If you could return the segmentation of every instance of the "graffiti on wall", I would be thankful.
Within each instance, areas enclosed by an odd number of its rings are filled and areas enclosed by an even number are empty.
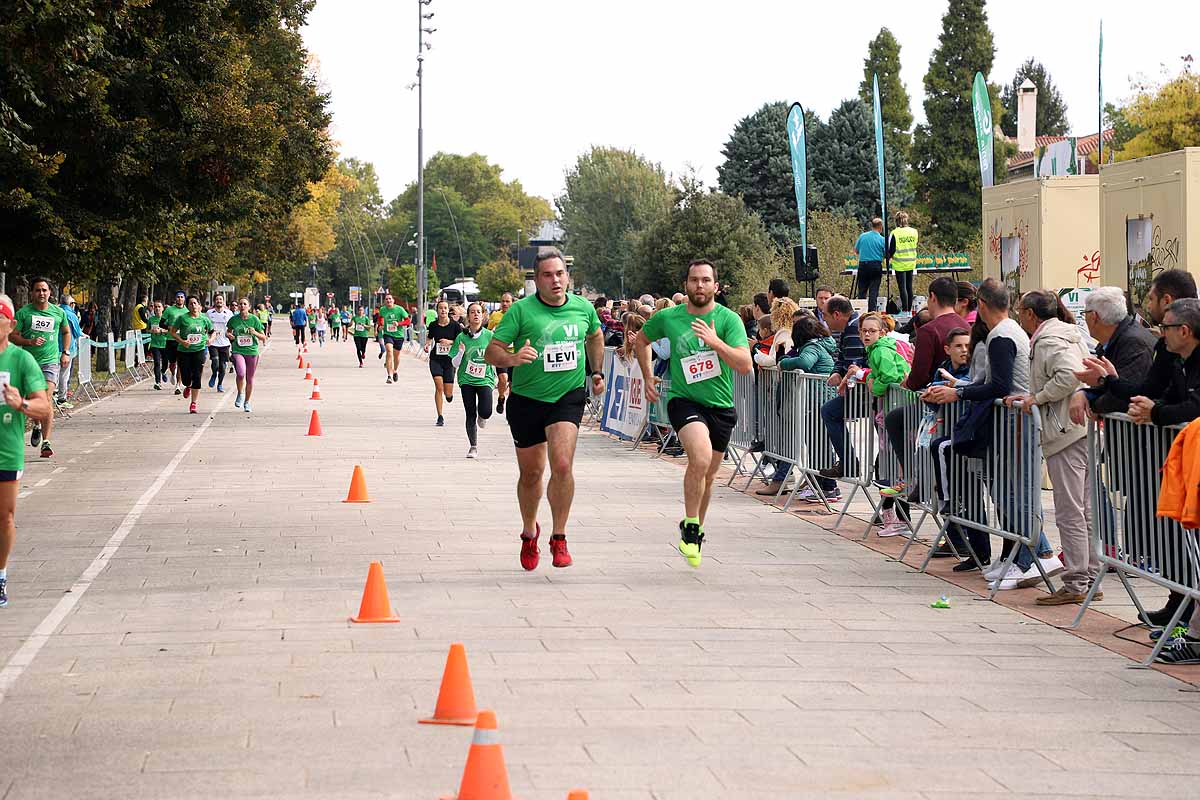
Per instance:
[[[1101,256],[1099,250],[1095,250],[1090,256],[1085,253],[1082,259],[1082,264],[1077,271],[1077,286],[1085,284],[1089,284],[1101,277]]]
[[[1155,274],[1159,271],[1177,267],[1179,262],[1180,246],[1180,240],[1178,236],[1164,241],[1161,226],[1155,226],[1153,230],[1153,239],[1150,254],[1150,258],[1153,265]]]
[[[1002,236],[1000,220],[998,218],[993,220],[992,226],[987,238],[988,240],[988,249],[992,256],[999,260],[1001,253],[1001,240]]]

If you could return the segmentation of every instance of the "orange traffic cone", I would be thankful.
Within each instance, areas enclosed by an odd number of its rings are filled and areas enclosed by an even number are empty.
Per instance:
[[[418,720],[421,723],[451,725],[474,725],[478,715],[466,657],[464,645],[460,643],[453,643],[450,647],[444,670],[434,715],[430,718]]]
[[[322,428],[317,411],[314,409],[311,413],[309,427],[306,436],[322,436]]]
[[[576,789],[570,791],[567,800],[589,800],[589,795],[588,790]]]
[[[320,400],[321,398],[319,387],[319,382],[314,376],[313,381],[313,388],[310,400]]]
[[[461,783],[457,796],[441,800],[512,800],[507,773],[499,740],[495,712],[488,710],[479,712]]]
[[[311,368],[307,368],[304,376],[305,381],[313,379]]]
[[[394,623],[400,621],[393,614],[384,577],[381,562],[371,562],[360,605],[358,616],[350,618],[353,623]]]
[[[303,348],[303,352],[306,353],[308,353],[308,349],[307,344],[304,344]]]
[[[299,369],[303,369],[305,368],[304,364],[304,360],[302,356],[298,352],[298,367]]]
[[[311,369],[311,362],[310,362],[306,360],[305,363],[305,369]]]
[[[344,502],[349,503],[369,503],[369,501],[365,480],[365,476],[361,466],[355,465],[352,476],[352,479],[347,498]]]

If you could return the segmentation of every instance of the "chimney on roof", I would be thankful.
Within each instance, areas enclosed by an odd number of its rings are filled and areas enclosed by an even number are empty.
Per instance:
[[[1038,91],[1034,83],[1027,78],[1018,89],[1017,120],[1017,143],[1019,152],[1034,152],[1036,145],[1036,108]]]

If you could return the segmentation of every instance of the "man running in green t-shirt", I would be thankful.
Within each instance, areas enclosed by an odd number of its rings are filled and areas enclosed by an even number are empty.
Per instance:
[[[398,381],[398,365],[404,342],[403,322],[408,319],[409,313],[401,306],[396,304],[393,295],[389,293],[385,296],[383,308],[379,311],[383,327],[383,340],[386,349],[385,368],[387,375],[386,384],[392,384]]]
[[[537,514],[542,492],[542,479],[548,460],[552,474],[546,489],[554,522],[550,545],[554,567],[568,567],[573,562],[566,546],[565,531],[574,494],[573,460],[589,382],[594,395],[603,394],[603,338],[595,308],[581,296],[567,294],[568,276],[565,261],[558,249],[544,248],[536,255],[534,269],[537,292],[512,305],[499,324],[485,352],[486,361],[497,368],[513,367],[512,386],[506,414],[516,449],[520,475],[517,492],[523,524],[520,562],[527,571],[536,568],[539,560]],[[515,346],[516,353],[508,353],[510,345]]]
[[[733,399],[733,371],[746,375],[753,367],[743,322],[736,313],[714,301],[718,287],[716,267],[706,260],[695,260],[688,265],[685,286],[688,303],[660,310],[648,319],[639,334],[635,350],[642,372],[647,400],[658,401],[651,362],[651,342],[666,337],[670,343],[669,368],[668,417],[687,455],[684,488],[685,518],[680,524],[679,550],[693,567],[699,567],[704,536],[703,523],[710,502],[715,476],[722,462],[737,416]]]
[[[32,355],[43,373],[47,386],[48,395],[52,397],[59,382],[61,369],[70,363],[71,333],[65,314],[60,307],[49,302],[51,292],[49,280],[40,277],[32,280],[30,284],[31,301],[16,312],[14,329],[10,336],[11,341],[20,346]],[[41,443],[40,457],[51,458],[53,452],[50,442],[53,425],[52,413],[40,427],[35,421],[31,436],[31,445],[37,447]]]

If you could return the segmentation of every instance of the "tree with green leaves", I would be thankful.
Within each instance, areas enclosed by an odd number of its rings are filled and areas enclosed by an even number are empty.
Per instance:
[[[810,191],[822,197],[823,201],[818,210],[825,210],[854,217],[865,227],[871,218],[880,214],[878,173],[872,109],[856,97],[842,102],[831,114],[821,136],[809,146]],[[884,139],[886,193],[889,212],[907,206],[913,198],[903,157]],[[798,231],[790,243],[799,244]]]
[[[786,275],[787,263],[773,242],[760,218],[749,209],[740,197],[708,190],[693,176],[686,176],[674,191],[675,200],[670,210],[636,235],[634,249],[634,268],[626,283],[629,294],[648,292],[658,295],[668,295],[681,289],[686,265],[693,259],[701,257],[711,259],[718,270],[720,282],[730,298],[747,302],[754,292],[764,290],[770,279]]]
[[[497,260],[481,266],[476,275],[476,280],[480,295],[485,300],[498,301],[505,292],[511,293],[515,296],[525,285],[523,273],[512,261],[504,260]]]
[[[718,185],[725,194],[742,198],[749,209],[757,214],[779,242],[798,234],[798,211],[795,199],[790,152],[785,123],[791,104],[777,101],[764,104],[760,109],[738,122],[722,151],[725,160],[718,168]],[[805,110],[807,146],[810,152],[818,145],[824,133],[824,127],[817,115]],[[819,187],[814,186],[810,180],[808,202],[809,208],[821,208],[825,201]],[[810,173],[815,166],[810,159]]]
[[[412,264],[402,264],[397,266],[389,266],[386,271],[387,279],[387,289],[399,303],[408,304],[414,303],[418,300],[417,285],[417,275],[416,266]]]
[[[999,99],[1005,111],[999,125],[1005,135],[1012,137],[1017,136],[1017,121],[1019,88],[1028,79],[1037,87],[1036,120],[1036,136],[1066,136],[1070,131],[1066,104],[1045,67],[1034,59],[1030,57],[1018,67],[1011,82],[1004,87]]]
[[[1115,149],[1115,160],[1124,160],[1200,146],[1200,75],[1186,70],[1179,76],[1160,85],[1144,83],[1137,88],[1137,93],[1127,105],[1109,116],[1120,124],[1114,129],[1120,143]]]
[[[869,107],[873,107],[873,76],[877,75],[880,89],[881,112],[885,142],[894,149],[906,170],[911,154],[913,116],[908,92],[900,77],[900,45],[888,28],[883,27],[869,45],[867,57],[864,61],[864,77],[859,88],[859,96]]]
[[[942,19],[942,30],[924,79],[926,123],[915,128],[913,148],[913,180],[918,202],[926,208],[946,245],[953,247],[967,242],[981,227],[981,180],[971,102],[974,73],[989,74],[994,58],[993,36],[988,26],[984,0],[949,0],[948,8]],[[1004,149],[997,146],[995,161],[995,182],[1000,183],[1005,175]],[[989,91],[995,121],[1004,115],[994,86]]]
[[[629,284],[625,277],[632,270],[633,236],[667,213],[674,197],[662,168],[632,151],[608,147],[594,147],[579,156],[574,167],[565,174],[566,191],[556,201],[565,233],[567,250],[575,257],[574,273],[577,283],[611,295],[620,295]]]

